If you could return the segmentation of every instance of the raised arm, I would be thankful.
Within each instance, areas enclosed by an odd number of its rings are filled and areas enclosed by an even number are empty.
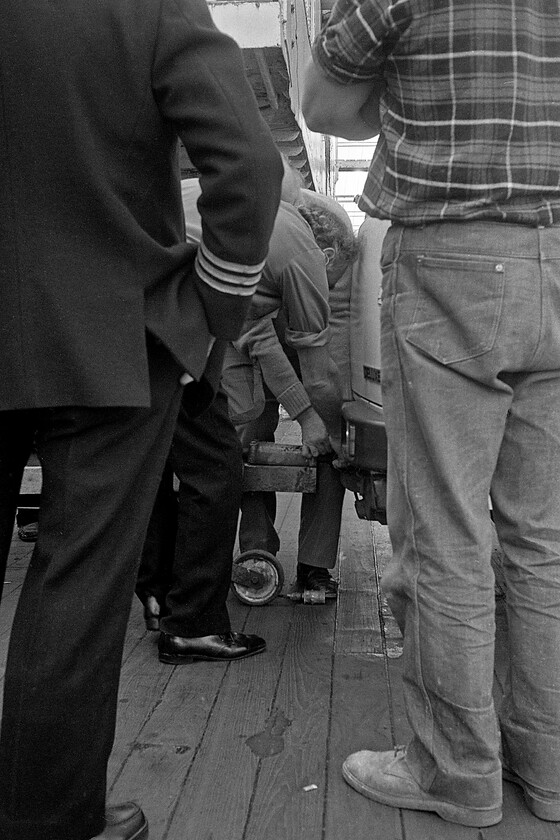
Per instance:
[[[302,109],[307,126],[313,131],[356,141],[369,139],[376,136],[380,132],[379,101],[383,88],[382,84],[375,86],[370,82],[347,84],[338,83],[324,73],[322,69],[315,61],[311,60],[305,69]]]

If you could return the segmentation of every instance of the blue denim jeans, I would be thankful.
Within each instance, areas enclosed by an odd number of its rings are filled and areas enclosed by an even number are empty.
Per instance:
[[[413,734],[406,756],[411,771],[424,790],[452,802],[473,807],[493,807],[501,802],[501,745],[505,764],[529,784],[560,795],[560,229],[481,222],[445,223],[418,228],[391,227],[383,245],[382,347],[383,397],[389,444],[388,517],[394,556],[382,583],[404,635],[403,678],[407,712]],[[489,496],[504,556],[509,634],[509,675],[498,723],[492,697],[495,627]]]

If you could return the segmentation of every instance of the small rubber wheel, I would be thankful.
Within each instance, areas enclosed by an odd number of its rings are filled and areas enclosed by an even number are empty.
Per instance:
[[[283,568],[275,556],[268,552],[254,549],[243,552],[235,558],[233,564],[231,589],[241,602],[253,606],[262,606],[271,602],[281,592],[284,582]]]

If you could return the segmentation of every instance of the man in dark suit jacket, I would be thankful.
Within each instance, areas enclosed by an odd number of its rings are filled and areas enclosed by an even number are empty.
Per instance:
[[[193,415],[208,403],[220,364],[220,340],[237,337],[262,268],[279,198],[283,166],[247,82],[238,45],[216,29],[203,0],[0,0],[0,581],[5,568],[21,475],[34,439],[42,466],[43,484],[39,535],[14,622],[6,670],[0,752],[0,836],[4,840],[144,840],[148,824],[137,805],[105,809],[106,767],[113,741],[120,662],[137,567],[149,516],[175,425],[183,382]],[[203,235],[199,248],[185,244],[178,163],[178,137],[201,175]]]

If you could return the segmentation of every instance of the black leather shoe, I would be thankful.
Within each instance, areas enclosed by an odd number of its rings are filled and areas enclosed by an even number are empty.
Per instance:
[[[144,814],[138,805],[132,802],[129,802],[107,808],[105,818],[106,826],[103,832],[90,840],[147,840],[148,836],[148,823]]]
[[[297,581],[304,590],[323,592],[326,599],[335,599],[337,596],[338,586],[338,582],[332,578],[327,568],[321,567],[315,567],[301,563],[297,563]]]
[[[160,627],[160,618],[161,608],[156,598],[152,595],[148,595],[144,603],[144,618],[146,630],[151,631],[159,631]]]
[[[25,542],[36,542],[38,535],[38,522],[32,522],[18,528],[18,535],[19,539]]]
[[[207,661],[229,661],[244,658],[264,651],[266,646],[265,640],[255,635],[230,632],[224,634],[203,636],[204,637],[183,637],[168,635],[162,632],[159,639],[159,661],[174,665],[202,660]]]

